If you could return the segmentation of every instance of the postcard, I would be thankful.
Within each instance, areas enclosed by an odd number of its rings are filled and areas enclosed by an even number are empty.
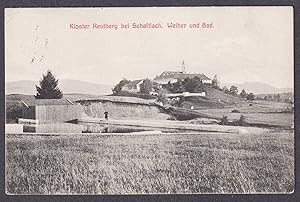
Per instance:
[[[5,105],[6,113],[5,136],[5,181],[6,193],[11,195],[73,195],[156,194],[228,194],[293,193],[295,188],[294,135],[294,30],[293,7],[289,6],[184,7],[54,8],[5,8]]]

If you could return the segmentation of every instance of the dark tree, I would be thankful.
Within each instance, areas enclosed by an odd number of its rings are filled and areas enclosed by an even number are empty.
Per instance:
[[[246,118],[244,115],[241,115],[238,121],[238,125],[241,126],[246,126],[247,125]]]
[[[169,81],[168,83],[163,85],[163,87],[167,90],[171,92],[173,92],[173,88],[174,88],[172,83]]]
[[[235,95],[239,94],[238,93],[238,88],[236,86],[232,85],[229,90],[230,94]]]
[[[179,80],[173,84],[173,87],[171,92],[175,93],[179,93],[184,91],[184,88],[181,80]]]
[[[274,100],[272,95],[268,95],[268,99],[271,101],[273,101]]]
[[[184,79],[183,84],[185,90],[189,92],[196,92],[198,87],[201,86],[202,83],[200,78],[196,76],[195,77],[191,79],[191,78],[188,77]]]
[[[220,123],[218,124],[223,125],[229,125],[229,122],[228,117],[223,115],[223,116]]]
[[[225,85],[222,89],[222,91],[228,94],[230,93],[230,92],[226,86]]]
[[[280,102],[281,101],[281,97],[279,93],[278,94],[274,94],[274,100]]]
[[[252,101],[256,98],[255,97],[253,93],[249,93],[246,98],[248,100]]]
[[[130,84],[130,81],[126,79],[122,79],[112,90],[113,94],[117,94],[120,93],[123,87],[124,86],[128,84],[129,82]]]
[[[43,77],[40,82],[40,87],[36,86],[37,93],[35,96],[36,99],[58,99],[62,98],[63,95],[61,90],[58,87],[58,79],[55,78],[55,77],[49,69],[46,74],[47,75],[43,75]]]
[[[219,82],[217,78],[217,75],[215,75],[212,81],[212,87],[219,90],[220,89],[219,84]]]
[[[158,91],[162,90],[162,86],[160,84],[153,82],[153,90],[156,92],[160,92]]]
[[[167,102],[167,98],[166,93],[167,93],[165,89],[160,89],[158,92],[157,98],[157,102],[159,102],[163,104],[164,106]]]
[[[182,107],[183,104],[185,100],[186,99],[182,96],[180,96],[178,101],[177,104],[178,107]]]
[[[7,123],[15,123],[17,118],[19,118],[23,116],[22,104],[17,101],[7,100],[6,101],[6,119]]]
[[[201,80],[198,76],[196,76],[190,80],[192,81],[190,82],[194,83],[195,87],[193,91],[194,92],[200,91],[198,90],[203,88],[203,84]]]
[[[152,81],[149,79],[145,79],[140,85],[140,93],[144,94],[148,94],[152,91],[153,85]]]
[[[246,98],[247,96],[247,94],[245,90],[243,89],[240,94],[240,95],[242,98]]]

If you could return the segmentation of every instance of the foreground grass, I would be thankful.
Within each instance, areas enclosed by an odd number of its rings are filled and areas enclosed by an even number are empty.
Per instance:
[[[274,132],[268,134],[260,135],[217,134],[136,136],[89,136],[71,137],[62,136],[58,137],[6,136],[6,183],[7,193],[14,194],[97,194],[152,193],[230,193],[277,192],[292,192],[294,188],[294,149],[293,133],[284,131]]]

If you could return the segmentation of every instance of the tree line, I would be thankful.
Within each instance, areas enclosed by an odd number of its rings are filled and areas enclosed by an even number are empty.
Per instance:
[[[144,79],[142,83],[141,83],[139,87],[140,87],[140,93],[145,94],[149,94],[152,90],[152,89],[156,87],[156,86],[151,80],[147,78],[148,79]],[[115,95],[119,94],[122,90],[123,87],[131,82],[131,81],[124,78],[120,82],[116,84],[112,90],[113,94]]]
[[[161,94],[164,92],[179,93],[185,92],[189,92],[193,93],[205,91],[206,86],[208,86],[224,92],[224,93],[229,94],[235,96],[239,96],[244,99],[249,100],[255,100],[255,95],[252,93],[247,93],[243,88],[239,94],[238,86],[232,85],[229,89],[225,86],[222,88],[220,87],[219,82],[217,78],[217,75],[215,75],[213,81],[212,79],[212,84],[204,84],[201,79],[197,76],[190,78],[188,77],[182,80],[177,80],[176,82],[172,83],[170,81],[166,84],[162,84],[161,87],[157,84],[153,82],[149,79],[145,79],[140,85],[140,93],[144,94],[148,94],[153,90]],[[116,84],[112,90],[113,94],[117,95],[121,92],[123,87],[131,82],[131,81],[126,79],[122,79],[118,84]]]
[[[212,81],[212,87],[218,90],[220,90],[227,94],[229,94],[235,96],[239,96],[244,99],[252,101],[256,99],[255,95],[252,93],[248,93],[244,90],[246,89],[242,89],[240,93],[239,92],[238,87],[234,85],[230,86],[229,90],[226,85],[222,88],[220,87],[219,82],[217,78],[217,75],[215,75],[213,80]]]
[[[153,82],[149,79],[144,79],[140,86],[140,94],[149,94],[153,91],[158,92],[160,96],[168,91],[172,93],[181,93],[186,91],[191,93],[196,92],[200,92],[204,91],[207,84],[204,84],[201,79],[197,76],[191,78],[188,77],[182,80],[178,80],[177,82],[173,83],[169,82],[161,86]],[[37,92],[34,98],[41,99],[57,99],[62,98],[63,95],[61,90],[58,87],[58,81],[49,69],[44,76],[43,74],[40,82],[40,86],[36,86]],[[247,93],[244,89],[238,94],[238,87],[232,85],[229,89],[225,86],[222,88],[220,88],[218,80],[216,74],[212,82],[211,87],[215,88],[215,89],[223,91],[225,93],[230,94],[234,96],[239,96],[242,98],[249,100],[254,100],[255,98],[254,93]],[[119,94],[124,86],[130,83],[131,81],[126,79],[122,79],[118,84],[116,84],[112,90],[113,94]],[[278,94],[273,97],[265,96],[264,100],[280,100],[280,95]]]
[[[247,93],[243,88],[242,90],[239,94],[238,91],[239,93],[238,89],[239,88],[234,85],[233,85],[228,89],[225,85],[222,89],[223,92],[227,94],[229,94],[235,96],[239,96],[244,99],[252,101],[256,99],[255,95],[252,93]]]
[[[222,91],[227,94],[235,96],[239,96],[244,99],[249,100],[255,100],[255,99],[268,101],[287,102],[293,102],[292,98],[281,97],[280,93],[261,96],[256,96],[252,93],[247,93],[243,88],[240,93],[237,86],[233,85],[228,88],[225,86],[221,88],[216,74],[212,81],[212,85],[203,84],[202,80],[197,76],[193,78],[186,78],[182,80],[178,80],[177,82],[173,83],[170,82],[166,84],[160,86],[159,84],[153,82],[149,79],[144,79],[140,86],[140,93],[145,95],[150,94],[153,90],[158,93],[157,95],[161,100],[165,100],[165,94],[168,92],[174,93],[191,92],[200,92],[205,91],[205,86],[209,86],[218,90]],[[37,91],[35,98],[38,99],[58,99],[62,98],[63,94],[58,85],[58,81],[52,73],[51,70],[47,70],[46,74],[42,75],[42,77],[39,83],[39,86],[35,86]],[[113,94],[117,95],[121,92],[123,87],[132,81],[126,79],[122,79],[119,83],[116,84],[112,90]]]
[[[263,100],[268,101],[283,102],[292,104],[294,103],[293,94],[289,93],[291,94],[288,96],[281,96],[280,93],[275,94],[261,95],[256,97],[257,100]]]

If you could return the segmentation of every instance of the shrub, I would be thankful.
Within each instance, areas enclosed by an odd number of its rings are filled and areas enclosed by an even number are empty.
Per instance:
[[[112,91],[114,95],[118,94],[122,91],[122,87],[130,83],[130,80],[124,79],[123,79],[117,84],[116,85],[112,90]]]
[[[234,109],[230,112],[233,113],[240,113],[240,111],[236,109]]]
[[[117,94],[114,94],[114,96],[122,96],[131,97],[135,97],[143,99],[154,99],[157,97],[155,96],[150,94],[146,94],[136,93],[125,91],[121,91]]]
[[[246,121],[246,119],[244,115],[241,115],[238,121],[238,125],[240,126],[244,126],[248,125]]]
[[[238,93],[238,87],[237,87],[233,85],[232,85],[229,90],[229,93],[233,95],[237,95]]]
[[[229,124],[228,117],[227,116],[223,116],[221,120],[220,125],[228,125]]]
[[[220,85],[219,87],[219,82],[217,78],[217,75],[215,75],[212,81],[212,86],[214,89],[221,90]]]
[[[152,90],[153,84],[151,80],[149,79],[145,79],[140,85],[140,93],[145,94],[149,94]]]
[[[240,95],[242,98],[246,98],[247,96],[247,94],[245,90],[243,88],[240,94]]]
[[[226,86],[225,85],[222,89],[223,92],[229,94],[230,92]]]
[[[294,113],[294,108],[292,107],[288,107],[281,112],[283,113]]]
[[[249,93],[246,97],[246,99],[251,101],[255,100],[255,95],[253,93]]]
[[[167,120],[178,120],[176,118],[172,116],[172,117],[167,118]]]
[[[177,104],[178,107],[182,107],[185,100],[186,99],[182,96],[180,96],[179,99],[176,104]]]
[[[7,123],[12,123],[16,121],[16,119],[22,117],[22,104],[20,102],[12,101],[7,101],[6,104],[6,117]]]
[[[157,102],[159,102],[163,104],[164,106],[167,102],[166,91],[165,89],[160,89],[162,90],[159,90],[157,97]]]

